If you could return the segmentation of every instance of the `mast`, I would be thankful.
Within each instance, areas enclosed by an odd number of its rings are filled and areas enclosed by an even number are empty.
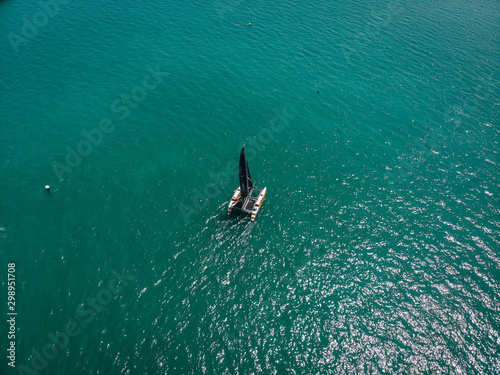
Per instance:
[[[240,154],[239,173],[240,189],[241,193],[241,197],[244,198],[248,195],[253,186],[251,179],[247,161],[246,158],[244,145]]]

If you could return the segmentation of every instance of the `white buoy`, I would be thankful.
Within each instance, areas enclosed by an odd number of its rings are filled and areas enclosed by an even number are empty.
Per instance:
[[[49,185],[45,185],[45,189],[49,192],[50,192],[50,186]]]
[[[247,25],[252,26],[252,24],[250,23]]]

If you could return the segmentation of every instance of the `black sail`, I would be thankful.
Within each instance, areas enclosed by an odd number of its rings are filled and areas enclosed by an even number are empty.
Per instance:
[[[241,195],[242,198],[246,197],[249,193],[253,186],[251,179],[249,170],[248,165],[245,154],[245,148],[243,147],[241,151],[240,157],[239,170],[239,176]]]

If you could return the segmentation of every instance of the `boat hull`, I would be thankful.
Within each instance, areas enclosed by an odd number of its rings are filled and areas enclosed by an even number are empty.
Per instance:
[[[265,187],[261,192],[258,197],[257,200],[254,205],[252,214],[251,215],[251,221],[254,221],[264,201],[267,190],[267,187]]]
[[[229,203],[227,213],[229,215],[234,207],[237,203],[241,195],[241,191],[239,186],[235,191]]]

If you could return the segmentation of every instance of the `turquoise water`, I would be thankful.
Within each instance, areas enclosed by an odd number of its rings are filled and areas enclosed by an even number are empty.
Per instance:
[[[1,1],[0,6],[1,167],[0,240],[3,321],[0,348],[7,353],[7,263],[16,263],[16,370],[0,359],[0,373],[89,374],[281,374],[473,373],[492,374],[500,373],[500,180],[499,167],[500,69],[500,10],[496,1],[320,1],[312,3],[231,1],[82,3],[67,0],[47,8],[36,1]],[[246,145],[254,184],[269,191],[255,223],[244,216],[226,216],[227,203],[238,183],[236,164],[242,144]]]

